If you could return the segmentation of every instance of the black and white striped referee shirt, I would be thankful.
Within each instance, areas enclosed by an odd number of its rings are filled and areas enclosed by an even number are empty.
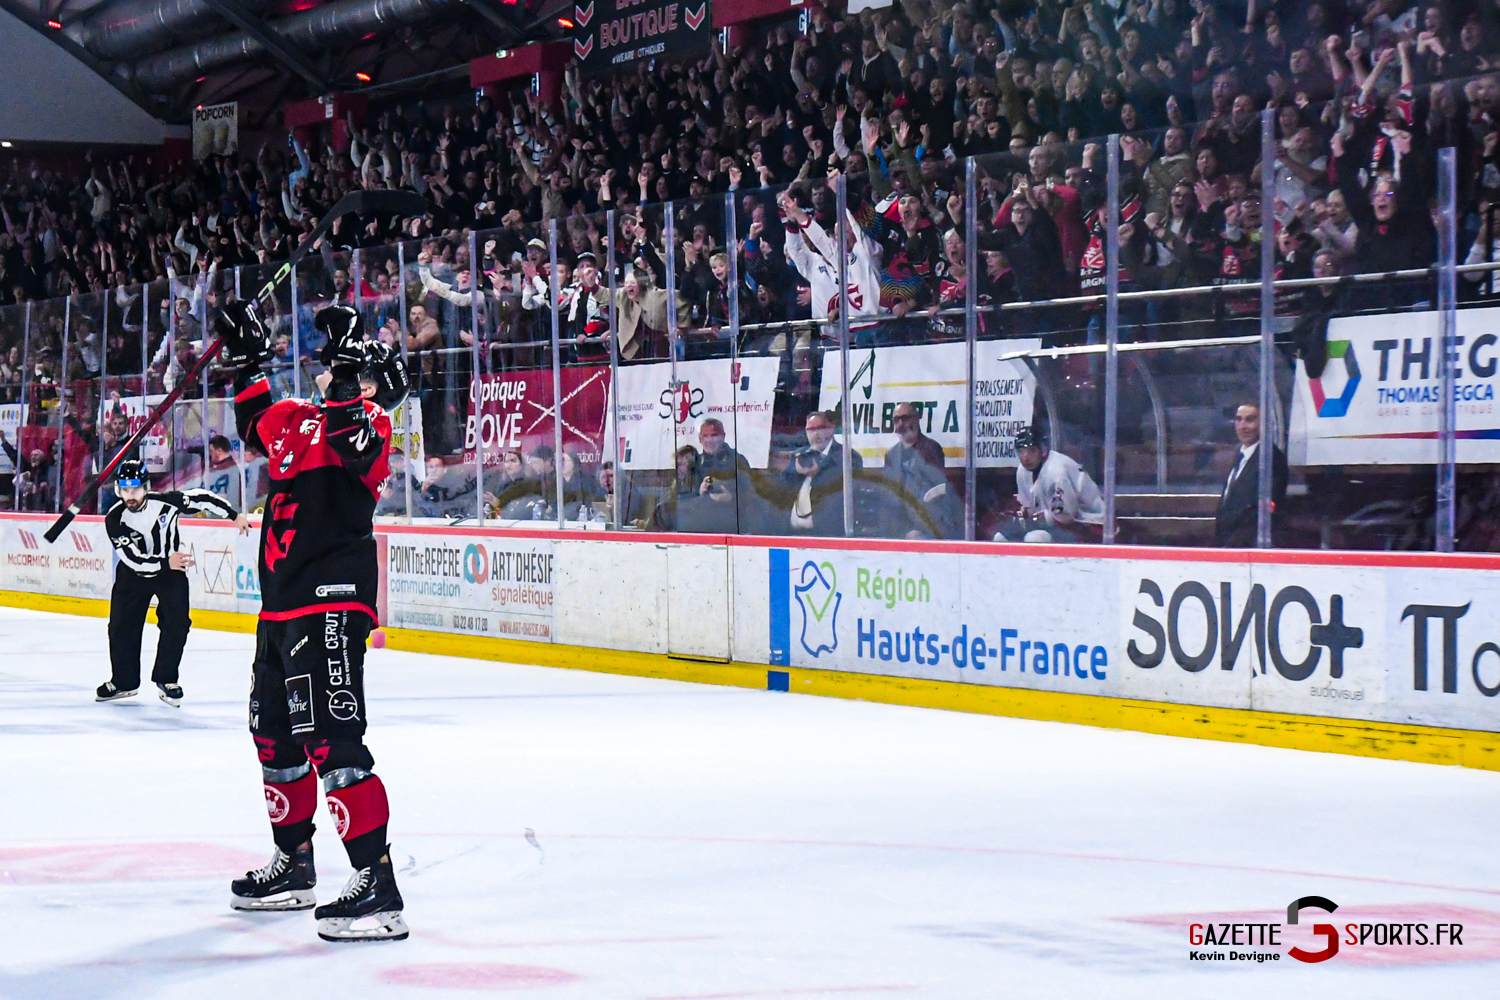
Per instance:
[[[120,562],[138,574],[152,576],[167,568],[169,556],[181,548],[178,520],[182,511],[236,519],[240,513],[219,495],[203,489],[190,489],[180,491],[148,492],[140,509],[132,512],[122,499],[106,514],[105,523],[112,545],[118,551]]]

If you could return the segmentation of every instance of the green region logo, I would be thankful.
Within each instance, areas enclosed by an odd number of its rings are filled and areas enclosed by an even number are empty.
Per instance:
[[[816,657],[825,652],[832,653],[837,649],[836,621],[843,597],[837,588],[837,574],[831,562],[826,561],[819,563],[808,559],[802,568],[799,582],[793,588],[802,616],[801,644],[809,655]]]

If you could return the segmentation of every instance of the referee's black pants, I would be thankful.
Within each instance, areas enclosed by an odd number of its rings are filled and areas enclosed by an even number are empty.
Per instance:
[[[156,660],[150,680],[157,684],[178,684],[180,660],[190,627],[188,578],[184,572],[166,569],[153,576],[140,575],[122,563],[117,565],[115,582],[112,592],[109,624],[108,629],[113,682],[119,690],[134,690],[140,687],[140,659],[143,630],[151,598],[157,596],[159,637]]]

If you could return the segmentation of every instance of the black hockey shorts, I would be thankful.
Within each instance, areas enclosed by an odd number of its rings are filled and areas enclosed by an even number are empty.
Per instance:
[[[367,721],[362,669],[366,642],[372,623],[367,615],[356,611],[330,611],[282,621],[259,621],[249,709],[250,728],[264,766],[280,769],[311,758],[316,766],[373,767],[373,760],[361,744]]]

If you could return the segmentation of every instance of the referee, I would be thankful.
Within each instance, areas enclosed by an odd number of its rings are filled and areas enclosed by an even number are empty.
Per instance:
[[[178,677],[180,660],[191,623],[189,615],[189,587],[185,569],[193,565],[192,555],[182,552],[177,520],[183,511],[232,519],[243,534],[251,528],[248,518],[214,493],[199,489],[148,493],[143,462],[129,458],[118,465],[116,490],[119,500],[107,513],[104,524],[118,556],[108,627],[112,677],[96,690],[96,701],[112,701],[136,695],[140,685],[140,657],[143,627],[152,597],[157,597],[160,638],[151,680],[159,687],[161,700],[176,708],[184,695]]]

